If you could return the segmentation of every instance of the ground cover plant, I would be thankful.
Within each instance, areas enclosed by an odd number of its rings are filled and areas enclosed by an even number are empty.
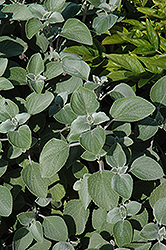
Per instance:
[[[166,249],[166,119],[166,0],[108,0],[79,0],[9,1],[0,0],[0,7],[0,134],[0,249],[22,250],[26,249],[57,250],[111,250],[115,249],[160,250]]]

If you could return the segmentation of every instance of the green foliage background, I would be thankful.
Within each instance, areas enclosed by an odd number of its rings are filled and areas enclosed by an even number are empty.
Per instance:
[[[165,179],[166,155],[166,24],[166,0],[108,0],[82,0],[8,1],[0,0],[0,176],[0,248],[7,250],[41,249],[66,250],[82,249],[95,250],[129,249],[146,250],[166,250],[166,183]]]

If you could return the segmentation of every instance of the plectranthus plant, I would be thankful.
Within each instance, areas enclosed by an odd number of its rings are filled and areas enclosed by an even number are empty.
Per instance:
[[[159,0],[108,0],[82,0],[2,1],[0,11],[1,20],[0,27],[0,248],[6,250],[85,250],[162,250],[166,249],[166,99],[166,64],[165,1]]]

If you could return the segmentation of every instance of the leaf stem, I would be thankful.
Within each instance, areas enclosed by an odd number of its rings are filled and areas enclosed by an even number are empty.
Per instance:
[[[112,122],[116,121],[113,119],[107,123],[104,127],[105,130],[112,124]]]
[[[69,143],[69,147],[80,146],[80,143],[78,142],[70,144]]]
[[[8,138],[0,138],[0,142],[7,141],[8,141]]]
[[[28,157],[29,162],[32,167],[32,161],[29,151],[27,151]]]

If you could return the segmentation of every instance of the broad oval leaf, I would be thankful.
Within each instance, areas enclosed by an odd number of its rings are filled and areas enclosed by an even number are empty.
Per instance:
[[[34,239],[38,242],[43,242],[43,231],[41,223],[38,221],[32,221],[34,222],[30,225],[29,230],[31,233]]]
[[[11,193],[7,187],[0,185],[0,216],[8,217],[12,212],[13,201]]]
[[[80,140],[80,145],[86,150],[94,154],[98,154],[104,145],[106,136],[105,137],[105,132],[103,128],[101,127],[97,127],[92,130],[89,131],[82,134],[81,133]]]
[[[7,119],[11,119],[15,117],[19,112],[19,108],[18,107],[14,102],[9,99],[2,98],[1,100],[0,98],[0,108],[1,106],[0,113],[0,122],[3,122],[7,120]]]
[[[8,63],[8,59],[6,58],[0,58],[0,75],[1,77],[4,73],[6,69]]]
[[[127,214],[128,216],[132,216],[136,214],[140,211],[141,207],[141,204],[135,201],[130,201],[126,204],[125,205],[125,206],[127,210]]]
[[[132,88],[128,85],[124,83],[120,83],[111,90],[110,93],[111,98],[113,98],[115,100],[122,98],[128,97],[131,96],[135,96],[135,93]]]
[[[50,177],[52,176],[60,170],[64,165],[69,155],[69,144],[64,141],[57,139],[53,138],[47,142],[43,148],[41,153],[40,155],[40,159],[39,159],[41,167],[41,171],[42,177]]]
[[[166,227],[166,197],[159,199],[154,205],[153,209],[153,213],[155,218],[157,221],[159,225],[165,225]]]
[[[111,186],[112,178],[114,174],[110,171],[105,170],[101,172],[97,172],[91,175],[88,179],[88,188],[89,194],[91,198],[94,202],[96,204],[100,207],[107,209],[105,210],[110,210],[117,206],[118,204],[119,196],[116,192],[112,190]]]
[[[26,51],[28,47],[27,43],[25,43],[22,39],[18,38],[19,37],[14,38],[7,36],[1,36],[0,39],[0,54],[7,57],[11,57],[20,55]],[[18,5],[21,6],[19,3],[17,6],[18,8]]]
[[[152,101],[159,104],[159,103],[165,105],[166,107],[166,76],[164,76],[158,80],[152,87],[150,93],[150,97]]]
[[[49,11],[60,11],[64,5],[65,4],[65,0],[57,0],[59,1],[55,0],[45,0],[44,3],[45,8]]]
[[[166,250],[166,246],[160,242],[156,242],[158,243],[154,244],[151,250]]]
[[[83,85],[83,81],[82,79],[78,77],[72,76],[71,78],[65,81],[58,82],[56,85],[56,93],[67,92],[69,94],[73,93],[76,89]]]
[[[141,120],[153,113],[155,109],[155,106],[146,100],[140,97],[134,96],[130,96],[132,97],[128,97],[116,100],[113,104],[110,110],[110,113],[113,118],[117,121],[122,121],[133,122]]]
[[[69,56],[65,56],[62,61],[62,67],[64,72],[72,76],[73,76],[86,80],[88,80],[90,72],[90,66],[84,61],[79,58],[80,59],[74,59]]]
[[[111,185],[113,190],[119,194],[120,196],[126,199],[129,199],[131,196],[133,189],[133,181],[132,177],[128,174],[120,174],[122,175],[117,174],[113,176],[112,179]]]
[[[142,156],[138,158],[132,163],[131,168],[130,170],[132,174],[133,174],[137,177],[142,180],[148,180],[148,181],[152,180],[156,180],[162,178],[164,175],[163,171],[161,167],[156,161],[149,157],[145,156]]]
[[[51,92],[47,92],[43,94],[41,94],[33,93],[29,95],[26,99],[26,104],[27,112],[32,115],[38,114],[39,113],[46,109],[51,103],[53,101],[54,97],[54,96]]]
[[[83,87],[79,87],[76,91],[75,90],[71,97],[71,102],[70,100],[71,107],[76,114],[81,115],[91,114],[95,112],[98,109],[99,105],[98,101],[97,101],[95,93],[92,91]]]
[[[58,76],[63,73],[62,62],[60,61],[52,61],[54,62],[50,62],[46,64],[46,72],[45,70],[44,75],[47,79],[48,80],[52,79]],[[61,92],[63,92],[62,90]]]
[[[17,216],[17,218],[21,225],[25,226],[29,226],[29,225],[32,221],[33,220],[34,220],[36,216],[34,212],[21,212],[23,213],[19,213]]]
[[[14,250],[27,249],[27,247],[31,244],[33,240],[33,236],[32,235],[27,228],[23,227],[19,229],[15,232],[13,239],[12,245],[12,249]]]
[[[65,206],[64,211],[65,219],[68,225],[69,222],[70,229],[73,228],[73,233],[77,235],[78,234],[82,234],[84,231],[86,223],[88,219],[89,213],[90,212],[86,209],[85,208],[83,204],[80,200],[70,200]]]
[[[2,159],[0,159],[0,177],[6,172],[8,164],[8,162]],[[1,142],[0,144],[0,152],[1,150]]]
[[[54,115],[53,117],[59,122],[63,124],[71,124],[77,117],[77,116],[73,111],[70,106],[70,104],[66,104],[60,111],[55,114]]]
[[[123,167],[126,163],[126,156],[120,144],[118,143],[117,143],[113,145],[107,153],[106,158],[106,160],[107,164],[108,164],[112,167],[118,168]]]
[[[28,73],[32,73],[36,76],[40,74],[44,71],[44,61],[43,61],[40,53],[35,53],[37,54],[33,54],[29,60],[28,64],[27,65],[26,69]]]
[[[85,116],[79,116],[72,122],[70,132],[68,136],[68,141],[71,142],[79,141],[79,136],[84,132],[90,130],[91,127],[90,126],[87,121],[87,117]]]
[[[107,15],[109,14],[104,14],[95,18],[93,21],[93,28],[95,29],[96,33],[100,35],[104,33],[108,32],[108,31],[116,22],[118,18],[119,17],[115,15],[111,13],[112,14]]]
[[[57,241],[66,241],[68,237],[68,232],[67,227],[64,221],[61,217],[57,216],[48,216],[44,218],[43,224],[44,234],[47,238]]]
[[[66,242],[60,242],[56,243],[53,247],[52,250],[74,250],[74,248],[70,243]]]
[[[26,35],[28,39],[30,39],[41,29],[42,29],[43,26],[39,19],[38,19],[34,17],[30,19],[26,22],[25,29]]]
[[[141,231],[140,235],[145,238],[149,240],[156,240],[158,237],[158,233],[159,229],[158,225],[157,225],[153,223],[148,223],[150,224],[145,225]]]
[[[97,210],[95,209],[93,210],[92,217],[92,225],[94,229],[99,229],[101,228],[103,223],[106,222],[107,212],[106,210],[102,208],[98,208]]]
[[[10,143],[14,146],[18,148],[25,149],[29,149],[31,147],[32,141],[32,137],[30,128],[26,125],[23,125],[19,127],[17,131],[10,131],[7,136]]]
[[[121,221],[119,221],[114,225],[113,230],[113,234],[115,238],[116,242],[118,246],[118,247],[122,247],[125,246],[125,245],[130,243],[132,239],[132,227],[129,221],[125,220]]]
[[[88,182],[89,174],[85,174],[83,177],[83,179],[82,179],[80,188],[78,192],[79,193],[79,197],[83,204],[85,208],[86,209],[87,209],[89,204],[90,204],[91,200],[91,199],[88,192]]]
[[[49,250],[51,246],[51,242],[45,239],[43,239],[43,242],[38,242],[31,247],[27,249],[30,250],[40,250],[38,249],[43,250]]]
[[[137,139],[139,139],[143,141],[145,141],[149,139],[157,133],[158,129],[158,125],[157,121],[156,121],[152,118],[150,117],[148,117],[138,122],[138,134]],[[137,135],[137,130],[135,134]]]
[[[84,44],[88,45],[92,45],[93,43],[91,34],[89,30],[85,24],[79,20],[75,18],[69,18],[65,23],[60,34],[60,36],[62,36],[70,40],[71,40]]]
[[[24,167],[21,173],[23,180],[27,187],[29,189],[31,193],[38,197],[42,198],[46,198],[48,189],[48,180],[45,178],[43,178],[41,177],[40,166],[38,163],[32,162],[32,166],[31,163]]]
[[[12,83],[7,79],[3,77],[0,77],[0,91],[3,90],[7,90],[15,88],[14,87]]]
[[[102,249],[102,245],[104,250],[105,249],[104,246],[104,245],[108,243],[107,241],[103,239],[101,235],[97,232],[93,232],[90,238],[88,248],[90,250]],[[106,249],[111,250],[112,250],[112,246],[111,248],[107,246]]]
[[[107,222],[113,224],[117,223],[117,222],[122,220],[122,217],[120,213],[120,208],[118,207],[116,207],[114,208],[108,212],[107,217]]]
[[[153,208],[154,204],[160,199],[166,197],[166,182],[163,182],[163,183],[156,187],[151,194],[149,200],[149,202],[152,208]]]

